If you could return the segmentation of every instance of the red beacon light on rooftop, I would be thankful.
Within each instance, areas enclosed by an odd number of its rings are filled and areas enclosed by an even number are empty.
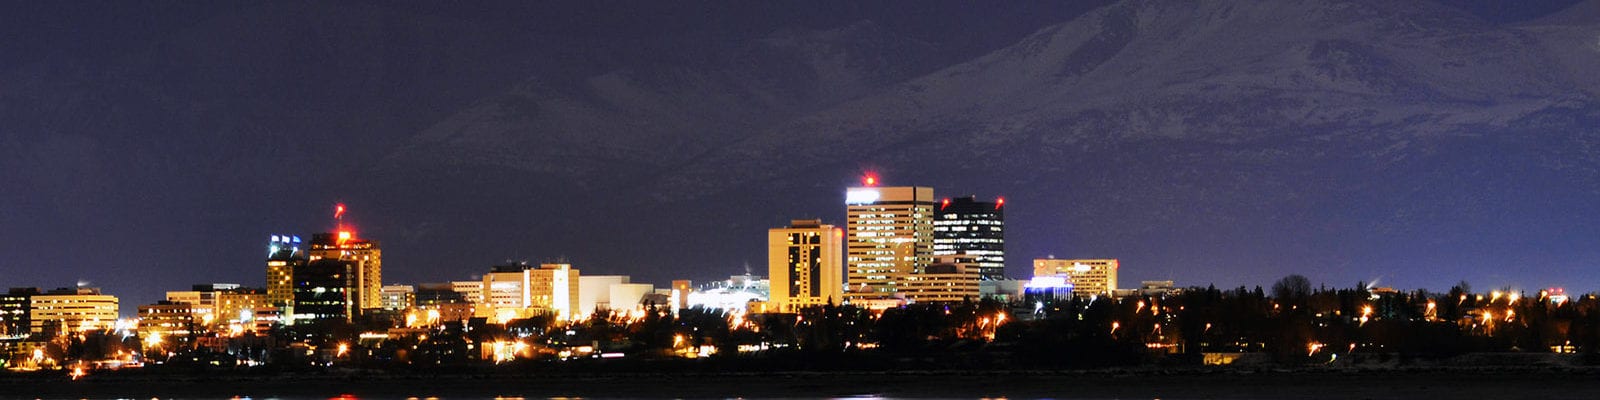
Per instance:
[[[1001,208],[1005,203],[1005,199],[1002,197],[997,197],[996,203],[995,204],[997,209]]]
[[[878,184],[877,177],[872,174],[865,174],[862,179],[865,186],[875,186]]]

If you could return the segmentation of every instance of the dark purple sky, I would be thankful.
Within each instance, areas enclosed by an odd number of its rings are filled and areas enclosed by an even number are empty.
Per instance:
[[[764,268],[764,230],[797,217],[843,224],[842,191],[864,170],[878,171],[891,184],[935,186],[941,196],[1008,197],[1010,277],[1026,277],[1029,259],[1046,256],[1122,258],[1125,286],[1147,279],[1176,279],[1180,285],[1264,285],[1293,272],[1339,287],[1362,281],[1441,290],[1464,278],[1479,288],[1564,286],[1584,293],[1600,288],[1596,193],[1600,83],[1571,66],[1600,58],[1596,1],[1426,1],[1397,5],[1378,0],[1170,7],[1108,1],[1053,4],[944,2],[746,2],[525,4],[166,2],[5,2],[0,12],[0,286],[62,287],[84,280],[125,298],[126,310],[202,281],[261,285],[267,235],[325,231],[334,202],[350,204],[350,223],[386,246],[386,282],[412,283],[463,279],[503,260],[569,259],[587,274],[632,274],[638,281],[707,280]]]

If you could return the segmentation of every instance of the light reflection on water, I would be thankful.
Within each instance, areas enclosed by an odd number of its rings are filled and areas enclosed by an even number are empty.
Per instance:
[[[991,397],[969,398],[958,397],[936,398],[902,397],[886,397],[874,394],[855,395],[834,397],[735,397],[719,398],[726,400],[813,400],[817,399],[840,400],[904,400],[949,399],[998,400],[1009,400],[1005,397]],[[440,400],[442,397],[395,397],[373,396],[366,397],[349,394],[342,394],[330,397],[262,397],[258,400]],[[556,400],[610,400],[629,399],[624,397],[613,398],[601,397],[535,397],[531,399]],[[527,400],[527,397],[511,396],[478,397],[474,396],[456,396],[449,399],[482,399],[505,400]],[[245,396],[233,396],[230,400],[257,400],[257,398]],[[152,397],[147,400],[162,400],[158,397]],[[145,400],[143,399],[117,399],[121,400]],[[714,396],[710,399],[719,399]]]

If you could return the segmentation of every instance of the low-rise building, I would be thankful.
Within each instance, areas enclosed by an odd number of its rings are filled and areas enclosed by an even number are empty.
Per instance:
[[[29,318],[30,322],[30,332],[48,335],[74,334],[97,330],[108,331],[114,328],[119,315],[119,302],[116,296],[102,294],[98,288],[61,288],[30,296]]]

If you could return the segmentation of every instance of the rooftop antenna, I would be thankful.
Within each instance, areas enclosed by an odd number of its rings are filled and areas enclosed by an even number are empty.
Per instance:
[[[336,203],[334,211],[334,217],[336,224],[335,234],[337,242],[341,245],[352,236],[344,228],[342,224],[342,216],[346,210],[344,203]]]
[[[341,203],[337,203],[335,206],[334,216],[336,224],[336,230],[343,231],[342,222],[342,216],[346,210],[345,204]]]

